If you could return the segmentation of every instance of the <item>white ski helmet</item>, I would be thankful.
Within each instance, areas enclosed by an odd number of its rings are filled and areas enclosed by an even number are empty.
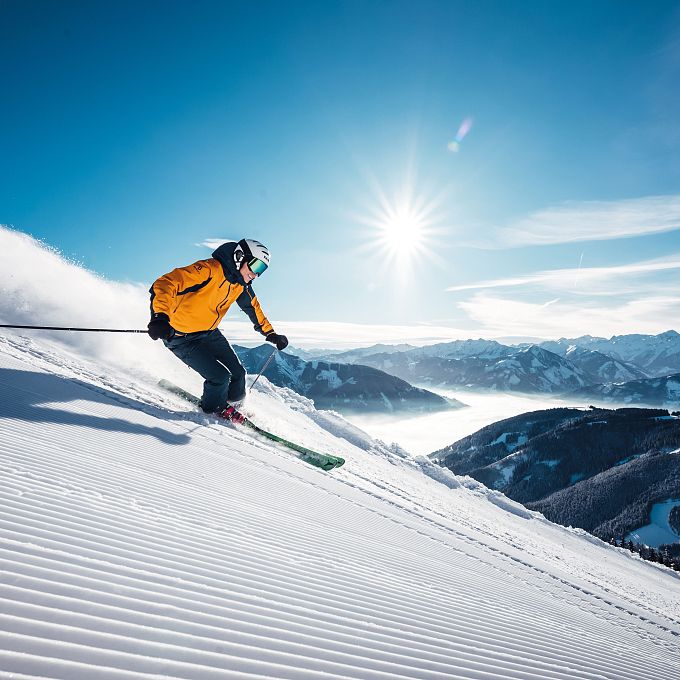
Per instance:
[[[250,268],[255,274],[259,275],[265,271],[269,265],[270,261],[270,255],[267,247],[258,241],[253,239],[242,239],[238,241],[237,246],[234,252],[234,259],[237,267],[240,267],[244,261],[248,263]]]

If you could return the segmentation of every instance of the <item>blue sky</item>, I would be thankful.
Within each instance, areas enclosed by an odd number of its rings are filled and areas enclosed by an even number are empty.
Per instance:
[[[35,236],[109,279],[147,284],[170,269],[210,255],[206,243],[250,235],[266,243],[273,252],[272,267],[255,286],[266,312],[281,330],[307,322],[327,329],[327,344],[347,333],[388,341],[477,336],[546,336],[661,331],[674,326],[680,308],[680,86],[680,2],[459,2],[45,2],[0,1],[0,54],[3,101],[0,111],[0,222]]]

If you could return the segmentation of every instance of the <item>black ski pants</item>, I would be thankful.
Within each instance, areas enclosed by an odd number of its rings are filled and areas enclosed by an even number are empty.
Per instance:
[[[204,379],[204,388],[200,407],[206,412],[211,413],[224,408],[230,403],[239,401],[245,397],[246,371],[228,341],[219,330],[215,330],[184,335],[176,334],[170,341],[164,341],[165,346],[187,365],[199,373]]]

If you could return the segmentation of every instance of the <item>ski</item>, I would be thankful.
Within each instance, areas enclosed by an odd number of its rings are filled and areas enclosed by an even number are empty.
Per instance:
[[[280,444],[296,452],[301,460],[326,471],[342,466],[345,462],[344,458],[337,456],[317,452],[280,437],[261,428],[249,419],[230,407],[232,412],[225,419],[248,428],[260,435],[270,440]],[[162,378],[158,383],[160,387],[196,406],[200,405],[200,399],[182,388]]]

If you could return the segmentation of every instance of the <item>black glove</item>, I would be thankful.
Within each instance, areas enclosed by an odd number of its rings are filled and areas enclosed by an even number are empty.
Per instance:
[[[169,340],[175,335],[175,331],[170,324],[168,316],[162,313],[158,313],[153,315],[151,320],[148,325],[148,335],[154,340],[162,339]]]
[[[285,335],[278,334],[274,332],[270,332],[266,337],[266,341],[270,342],[276,346],[279,351],[283,350],[288,346],[289,342]]]

